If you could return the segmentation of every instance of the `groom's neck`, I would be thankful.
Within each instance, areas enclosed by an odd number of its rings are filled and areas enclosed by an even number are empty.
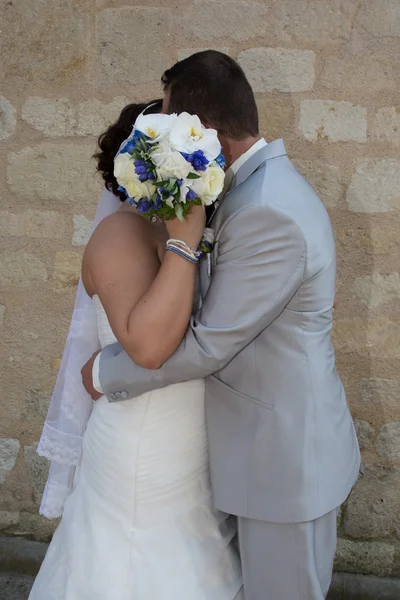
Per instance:
[[[222,147],[222,151],[225,157],[227,168],[229,168],[238,158],[249,150],[262,136],[256,136],[254,137],[249,137],[245,139],[240,141],[229,138],[220,138],[221,143]]]

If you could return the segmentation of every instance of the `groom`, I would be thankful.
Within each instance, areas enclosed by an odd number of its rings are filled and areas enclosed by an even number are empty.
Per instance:
[[[117,343],[104,349],[96,360],[89,361],[82,371],[85,388],[96,399],[103,391],[111,402],[135,397],[153,389],[188,380],[206,378],[206,403],[212,483],[216,508],[237,515],[246,600],[323,600],[329,589],[336,544],[336,519],[338,508],[347,497],[358,476],[360,460],[357,441],[341,380],[336,370],[330,335],[335,289],[335,246],[330,222],[321,200],[289,161],[282,139],[268,144],[259,135],[257,107],[251,87],[239,65],[227,55],[208,50],[184,59],[166,72],[162,79],[165,89],[164,112],[187,112],[197,114],[205,125],[217,128],[228,166],[224,199],[210,221],[217,239],[211,260],[200,265],[201,307],[178,350],[158,371],[149,371],[135,365]]]

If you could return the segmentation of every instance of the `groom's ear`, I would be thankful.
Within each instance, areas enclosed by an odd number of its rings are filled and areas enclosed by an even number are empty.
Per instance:
[[[162,105],[162,113],[165,114],[169,114],[169,105],[170,95],[170,91],[168,88],[165,92]]]

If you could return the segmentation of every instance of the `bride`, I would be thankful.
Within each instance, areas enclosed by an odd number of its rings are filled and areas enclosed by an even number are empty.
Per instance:
[[[242,598],[240,565],[235,543],[235,527],[229,516],[213,509],[209,478],[203,380],[196,380],[145,394],[139,398],[110,404],[104,396],[94,404],[83,439],[82,459],[76,472],[73,490],[66,499],[62,518],[30,595],[30,600],[230,600]],[[177,220],[164,223],[145,220],[133,207],[123,204],[118,211],[104,219],[95,230],[85,251],[82,268],[82,281],[95,306],[99,339],[102,347],[118,340],[137,365],[154,369],[172,355],[185,334],[194,302],[195,271],[188,261],[186,294],[176,298],[175,273],[170,261],[163,258],[167,238],[185,239],[196,250],[202,236],[205,220],[204,209],[198,206],[182,223]],[[101,136],[98,166],[107,188],[124,201],[113,174],[113,159],[120,145],[130,133],[134,122],[145,106],[129,105],[122,113],[118,122]],[[149,112],[160,112],[161,103],[149,107]]]

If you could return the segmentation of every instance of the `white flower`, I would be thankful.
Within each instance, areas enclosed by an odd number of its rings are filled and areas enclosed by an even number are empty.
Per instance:
[[[223,170],[219,166],[214,164],[207,167],[206,171],[201,173],[201,178],[203,182],[205,187],[205,191],[202,195],[202,200],[204,205],[209,205],[213,203],[217,198],[223,189],[225,174]]]
[[[201,177],[197,179],[188,180],[187,183],[188,187],[192,189],[196,194],[198,197],[202,197],[206,192],[206,189],[205,184],[202,178]]]
[[[134,200],[138,201],[143,198],[151,198],[156,191],[156,187],[149,181],[141,182],[137,176],[134,180],[131,180],[124,186],[127,191],[129,198],[133,198]]]
[[[149,143],[156,143],[168,134],[174,122],[177,118],[177,114],[166,115],[168,114],[157,113],[159,114],[141,114],[137,119],[134,126],[134,129],[139,131],[144,134],[149,138],[150,138]]]
[[[156,188],[152,182],[148,180],[144,182],[140,181],[135,169],[134,161],[128,153],[124,153],[117,156],[114,162],[114,174],[119,184],[126,189],[129,197],[139,201],[142,198],[150,198],[155,193]]]
[[[135,170],[134,161],[131,156],[131,155],[127,153],[123,153],[118,155],[115,159],[114,164],[114,175],[117,180],[119,184],[125,187],[124,183],[125,183],[138,177]]]
[[[215,237],[215,233],[213,229],[211,228],[206,227],[203,234],[202,241],[208,242],[213,245]]]
[[[168,140],[169,139],[164,138],[158,143],[154,145],[150,153],[152,161],[156,167],[160,167],[167,158],[169,154],[173,151],[172,147]]]
[[[154,149],[151,153],[151,158],[157,168],[157,174],[160,179],[164,179],[174,177],[180,179],[185,179],[192,169],[191,164],[182,156],[180,152],[173,150],[171,146],[167,140],[162,140]]]
[[[195,115],[191,115],[185,112],[177,116],[172,124],[171,130],[169,134],[169,139],[173,147],[180,152],[190,154],[197,150],[202,150],[209,162],[213,160],[221,153],[221,146],[215,129],[207,129],[203,127],[199,118]]]

